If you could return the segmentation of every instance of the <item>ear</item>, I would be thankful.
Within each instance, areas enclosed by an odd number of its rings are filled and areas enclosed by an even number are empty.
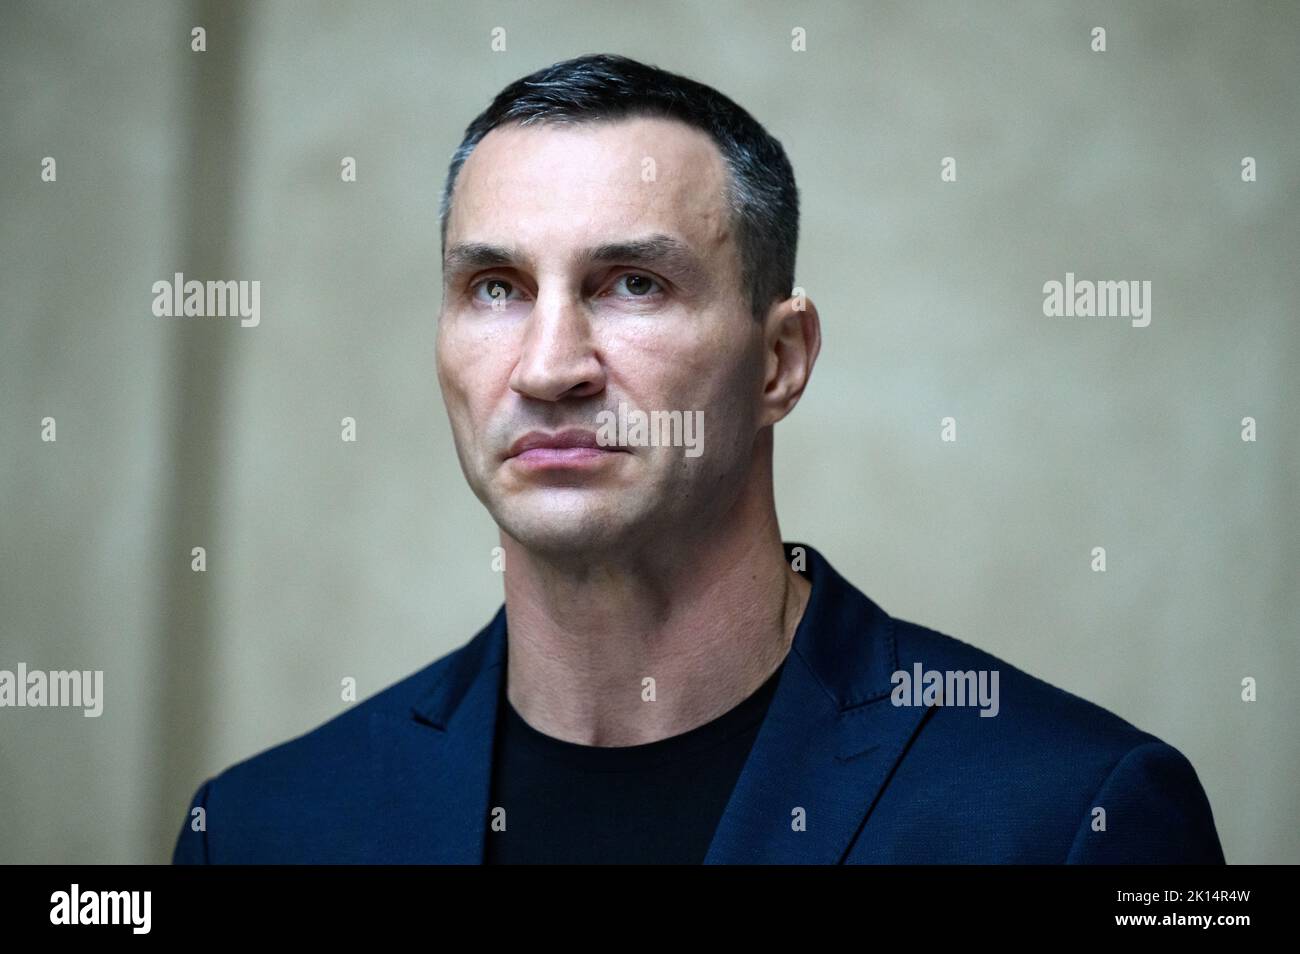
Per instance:
[[[765,375],[759,426],[768,426],[782,419],[794,408],[808,383],[821,345],[820,319],[815,304],[807,296],[799,295],[774,304],[764,320]]]

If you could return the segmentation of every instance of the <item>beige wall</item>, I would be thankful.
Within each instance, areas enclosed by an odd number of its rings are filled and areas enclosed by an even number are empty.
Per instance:
[[[804,207],[798,277],[823,314],[825,347],[805,402],[777,431],[778,499],[785,538],[810,542],[891,613],[943,630],[1108,708],[1184,750],[1204,780],[1230,862],[1300,862],[1298,707],[1297,312],[1297,11],[1293,4],[791,3],[493,4],[220,4],[5,3],[0,9],[0,277],[0,668],[104,669],[107,700],[98,720],[67,710],[0,710],[0,862],[164,861],[201,778],[340,712],[339,680],[355,676],[363,698],[466,641],[496,610],[502,588],[488,561],[495,528],[462,481],[435,383],[432,354],[439,287],[436,205],[446,163],[466,124],[506,82],[560,58],[600,50],[625,53],[718,85],[784,142],[797,172]],[[175,273],[262,281],[261,325],[174,322],[152,317],[150,285]],[[1152,325],[1044,318],[1041,286],[1065,276],[1153,281]],[[209,52],[189,52],[191,26],[207,26]],[[343,155],[358,158],[359,182],[339,182]],[[1259,678],[1259,702],[1239,701],[1242,677]],[[1239,160],[1256,156],[1260,181],[1240,182]],[[957,157],[958,182],[939,182],[941,157]],[[940,417],[957,418],[957,443],[939,441]],[[505,26],[508,52],[490,53],[488,31]],[[358,419],[359,441],[339,441],[341,417]],[[1094,25],[1108,28],[1108,52],[1088,50]],[[207,547],[208,572],[191,573],[189,550]],[[1259,441],[1239,440],[1244,415],[1259,419]],[[58,159],[57,183],[38,180],[44,155]],[[40,441],[39,421],[56,417],[58,442]],[[1096,545],[1107,547],[1107,573],[1088,568]],[[789,50],[794,26],[807,29],[807,52]]]

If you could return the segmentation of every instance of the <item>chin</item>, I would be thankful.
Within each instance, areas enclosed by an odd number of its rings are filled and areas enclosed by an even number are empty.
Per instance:
[[[527,550],[543,556],[571,558],[625,550],[639,537],[646,536],[640,522],[611,508],[560,502],[529,504],[515,502],[492,509],[495,521],[504,532]]]

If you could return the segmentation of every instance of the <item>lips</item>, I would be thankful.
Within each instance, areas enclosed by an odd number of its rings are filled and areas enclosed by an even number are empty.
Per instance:
[[[573,451],[578,452],[582,449],[599,452],[626,452],[625,448],[614,446],[604,446],[600,444],[594,431],[579,429],[570,429],[554,433],[536,431],[528,432],[513,443],[506,456],[512,458],[524,455],[531,451]],[[574,456],[581,456],[579,452]]]

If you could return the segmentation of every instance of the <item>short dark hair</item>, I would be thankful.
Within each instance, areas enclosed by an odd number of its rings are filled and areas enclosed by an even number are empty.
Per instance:
[[[718,147],[730,172],[729,195],[740,258],[742,286],[748,291],[752,313],[761,318],[772,303],[789,297],[793,289],[799,222],[799,199],[792,168],[783,148],[748,112],[717,90],[683,76],[618,55],[590,54],[559,62],[509,84],[470,125],[451,161],[438,212],[444,252],[453,191],[459,170],[480,140],[492,129],[510,123],[525,125],[540,121],[589,121],[647,116],[677,119],[708,134]]]

